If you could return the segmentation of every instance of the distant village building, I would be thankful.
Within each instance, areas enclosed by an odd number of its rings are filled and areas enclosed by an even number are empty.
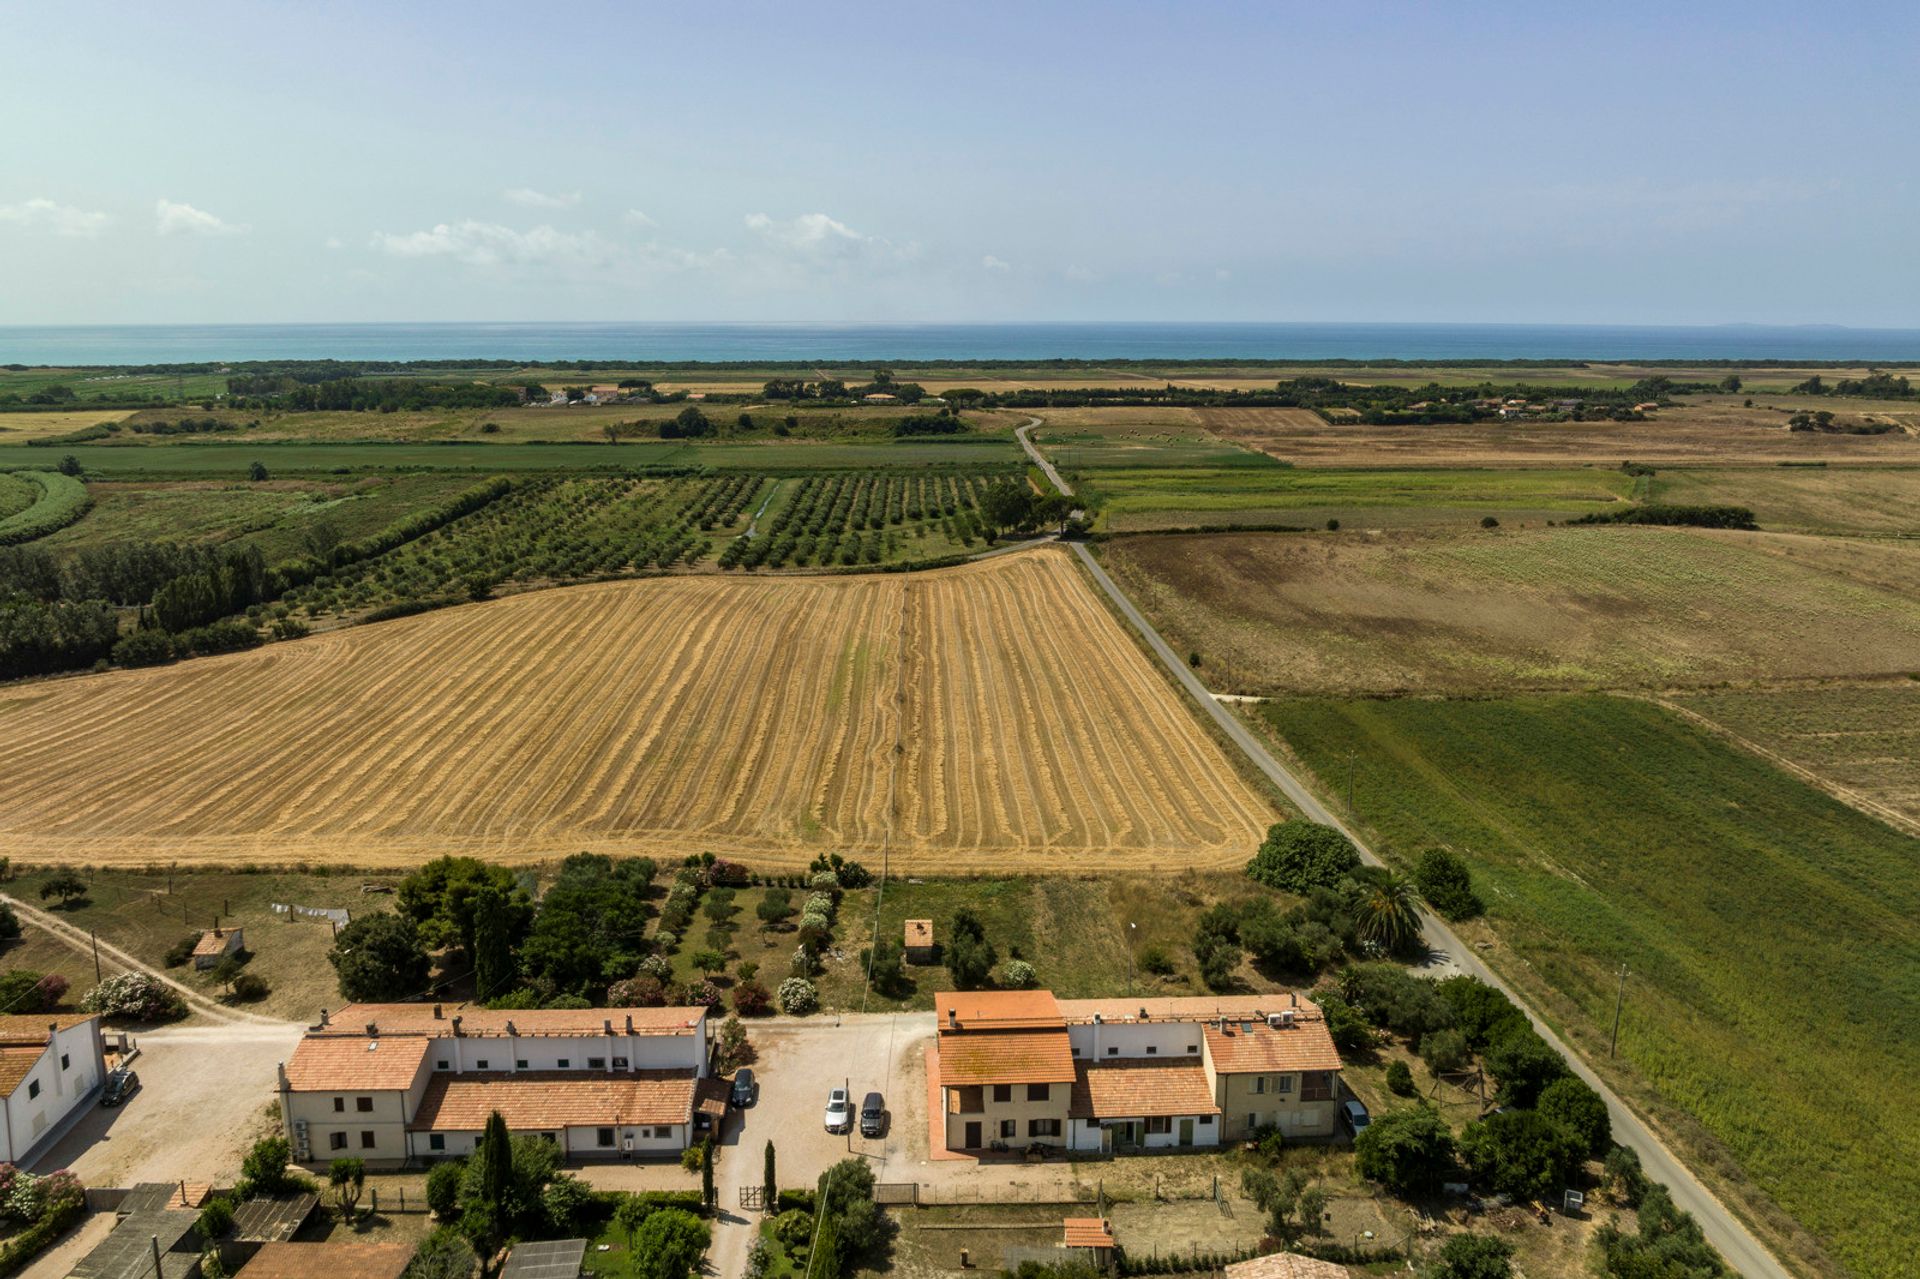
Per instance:
[[[237,954],[244,949],[243,929],[237,928],[226,930],[216,928],[202,934],[195,946],[192,956],[193,967],[198,970],[206,970],[214,967],[225,957]]]
[[[90,1014],[0,1015],[0,1163],[26,1164],[58,1136],[69,1116],[90,1104],[105,1080],[106,1071],[99,1016]]]
[[[936,962],[937,953],[935,944],[933,920],[928,919],[909,919],[904,924],[904,946],[907,962],[918,965],[930,965]]]

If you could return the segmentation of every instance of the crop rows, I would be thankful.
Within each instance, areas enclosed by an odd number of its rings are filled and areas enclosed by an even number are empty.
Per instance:
[[[26,471],[17,476],[35,489],[38,498],[23,510],[0,520],[0,546],[12,545],[32,540],[63,528],[79,519],[91,506],[91,495],[80,480],[58,472]]]
[[[953,543],[967,547],[983,534],[977,509],[990,477],[957,474],[911,475],[847,473],[801,478],[788,501],[755,536],[736,539],[719,557],[721,568],[872,564],[881,563],[887,551],[886,531],[912,525],[939,527]]]

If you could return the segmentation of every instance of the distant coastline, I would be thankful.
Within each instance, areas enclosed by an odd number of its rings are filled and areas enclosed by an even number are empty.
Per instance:
[[[1903,362],[1920,360],[1920,329],[1860,329],[1829,326],[1634,326],[1450,324],[1061,322],[966,324],[674,323],[381,323],[357,324],[0,326],[0,365],[117,365],[299,359],[390,360],[493,359],[745,363],[1101,360],[1441,361],[1556,360],[1830,361]]]

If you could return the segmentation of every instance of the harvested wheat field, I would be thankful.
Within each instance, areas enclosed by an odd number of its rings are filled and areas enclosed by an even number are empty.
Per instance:
[[[527,862],[585,849],[668,855],[707,850],[765,865],[799,865],[824,849],[877,858],[886,843],[897,871],[1216,866],[1242,860],[1276,814],[1244,781],[1059,550],[1041,549],[925,575],[763,580],[691,577],[550,590],[164,668],[103,674],[11,689],[0,701],[0,739],[10,743],[0,781],[0,839],[17,860],[102,864],[171,861],[397,865],[452,851]]]

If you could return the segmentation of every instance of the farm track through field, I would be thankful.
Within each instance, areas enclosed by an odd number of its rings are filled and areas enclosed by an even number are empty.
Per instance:
[[[798,865],[825,851],[894,857],[897,871],[1216,867],[1242,858],[1274,816],[1136,651],[1057,548],[1034,548],[928,574],[774,580],[694,577],[600,584],[534,593],[178,665],[21,686],[0,707],[0,735],[13,744],[0,786],[0,832],[17,860],[121,864],[165,861],[399,865],[453,850],[524,862],[588,849],[673,856],[709,850],[769,865]]]

